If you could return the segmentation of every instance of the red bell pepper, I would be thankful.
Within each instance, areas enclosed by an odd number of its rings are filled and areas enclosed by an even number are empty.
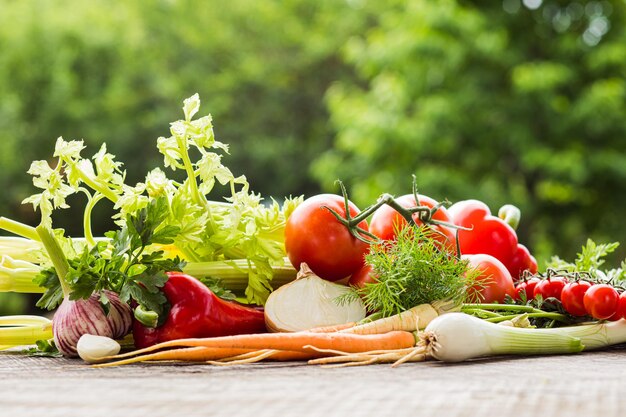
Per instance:
[[[235,302],[223,300],[218,297],[208,288],[194,277],[181,273],[168,273],[169,278],[163,289],[171,307],[163,325],[156,327],[149,327],[134,319],[133,324],[133,334],[135,346],[140,349],[158,343],[181,338],[195,338],[266,332],[264,314],[262,309],[242,305]]]
[[[489,254],[501,261],[507,268],[514,280],[519,279],[524,271],[528,270],[532,273],[537,273],[537,262],[524,245],[519,244],[515,230],[509,223],[501,218],[492,215],[488,206],[484,203],[477,200],[466,200],[455,203],[447,210],[455,224],[472,230],[459,229],[458,234],[458,243],[462,254]],[[504,212],[501,217],[511,217],[510,224],[516,224],[519,219],[519,213],[508,216],[511,212]]]

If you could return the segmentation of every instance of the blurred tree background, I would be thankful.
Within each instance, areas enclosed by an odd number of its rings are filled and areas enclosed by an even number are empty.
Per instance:
[[[235,174],[246,174],[254,190],[269,198],[337,190],[334,181],[340,177],[348,185],[353,201],[364,207],[384,191],[399,195],[409,192],[412,173],[416,175],[420,191],[436,199],[481,198],[495,211],[504,203],[514,203],[523,210],[520,238],[543,261],[553,253],[570,259],[589,236],[600,241],[624,240],[626,225],[620,220],[626,201],[626,1],[505,0],[501,1],[423,0],[268,0],[264,1],[166,0],[138,1],[0,0],[0,214],[35,225],[38,216],[19,202],[34,191],[26,172],[32,160],[50,158],[56,138],[85,139],[88,154],[95,153],[103,141],[126,167],[129,182],[140,181],[149,169],[162,163],[156,150],[156,137],[168,134],[168,123],[179,118],[182,100],[198,91],[205,111],[213,114],[218,139],[231,145],[231,155],[224,160]],[[83,233],[73,211],[55,217],[55,223],[73,235]],[[100,233],[112,226],[104,210],[93,228]]]

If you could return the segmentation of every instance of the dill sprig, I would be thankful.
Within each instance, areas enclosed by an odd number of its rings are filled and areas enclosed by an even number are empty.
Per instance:
[[[369,311],[375,311],[384,317],[394,315],[418,305],[441,300],[449,300],[459,305],[466,300],[466,288],[472,284],[479,273],[469,269],[467,261],[458,259],[455,255],[441,248],[441,243],[436,240],[433,230],[423,227],[407,227],[398,231],[396,240],[372,245],[369,253],[366,257],[366,262],[372,266],[377,282],[366,285],[357,291],[364,301]]]

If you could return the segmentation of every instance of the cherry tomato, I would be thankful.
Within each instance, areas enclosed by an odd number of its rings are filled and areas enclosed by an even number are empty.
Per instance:
[[[474,255],[463,255],[462,259],[469,261],[469,266],[482,272],[474,285],[468,288],[468,295],[470,299],[478,298],[480,302],[489,303],[497,302],[501,303],[505,301],[506,294],[515,298],[515,289],[512,278],[506,267],[496,258],[490,255],[482,254]]]
[[[516,293],[515,300],[521,300],[521,296],[522,292],[526,295],[526,300],[532,300],[534,296],[534,289],[537,283],[541,281],[539,278],[529,278],[531,279],[521,281],[517,284],[515,288]]]
[[[371,265],[366,264],[353,274],[350,278],[348,284],[359,289],[364,287],[367,284],[373,283],[377,282],[377,281],[373,273],[373,270]]]
[[[568,282],[565,278],[561,277],[551,277],[551,278],[542,280],[536,285],[534,290],[533,297],[537,297],[540,294],[545,301],[548,298],[555,298],[560,300],[561,293],[563,289]]]
[[[393,208],[387,205],[383,205],[375,211],[370,222],[370,232],[384,240],[394,240],[396,236],[396,231],[406,226],[407,222],[405,218]],[[433,237],[443,245],[453,251],[456,251],[456,245],[455,232],[451,228],[440,225],[430,225],[434,232]],[[416,207],[418,205],[412,194],[407,194],[395,199],[397,203],[406,208]],[[434,214],[432,219],[448,223],[453,223],[444,207],[440,207]],[[431,208],[439,203],[428,196],[418,195],[419,205]],[[419,213],[414,213],[413,218],[417,225],[423,224],[419,219]]]
[[[586,292],[584,296],[584,305],[588,314],[599,320],[608,319],[616,313],[620,296],[616,290],[611,285],[605,284],[594,284]]]
[[[566,284],[562,290],[560,298],[563,306],[568,313],[574,316],[584,316],[588,314],[584,304],[584,295],[591,286],[591,283],[584,281],[574,281]]]
[[[331,194],[321,194],[309,198],[299,205],[288,218],[285,229],[285,245],[288,256],[293,266],[298,270],[302,262],[306,262],[311,269],[320,277],[330,281],[335,281],[348,277],[364,265],[364,255],[369,251],[369,245],[351,235],[347,227],[340,223],[326,207],[332,209],[345,219],[346,209],[343,197]],[[349,202],[349,210],[352,217],[358,215],[359,210],[353,203]],[[368,223],[364,220],[358,226],[364,230],[368,230]]]

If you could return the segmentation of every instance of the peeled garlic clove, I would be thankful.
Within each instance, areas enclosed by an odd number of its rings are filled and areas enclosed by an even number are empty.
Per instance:
[[[304,263],[296,280],[279,288],[270,294],[265,306],[265,319],[268,330],[274,332],[296,332],[318,327],[332,326],[362,320],[366,314],[366,309],[359,296],[342,303],[338,302],[340,297],[351,291],[348,287],[322,279],[313,273]]]
[[[115,355],[119,353],[121,349],[120,343],[108,337],[88,334],[84,334],[80,338],[77,344],[77,352],[81,359],[88,363],[97,363],[102,362],[103,358]]]

